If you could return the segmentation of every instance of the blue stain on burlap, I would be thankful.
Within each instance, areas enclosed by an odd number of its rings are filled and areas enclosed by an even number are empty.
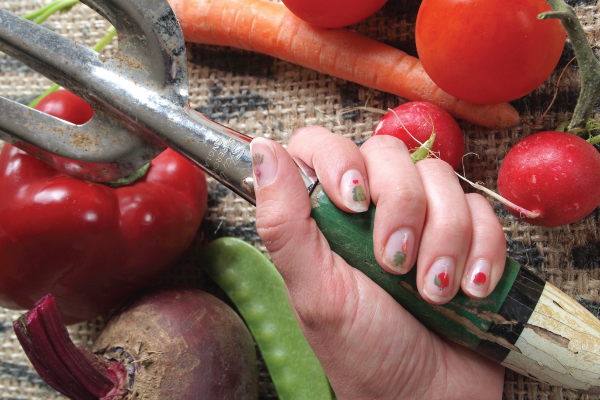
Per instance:
[[[38,385],[41,391],[58,394],[59,393],[50,386],[33,370],[27,365],[18,364],[0,359],[0,380],[5,379],[13,379],[19,382],[26,382],[32,384]],[[11,400],[7,397],[3,397],[2,400]],[[18,398],[22,400],[22,397]]]
[[[244,92],[239,94],[229,95],[220,95],[224,88],[221,86],[215,86],[209,89],[211,93],[208,103],[194,109],[212,120],[219,122],[226,122],[232,119],[241,118],[246,112],[258,110],[266,110],[272,102],[256,93],[248,92]]]

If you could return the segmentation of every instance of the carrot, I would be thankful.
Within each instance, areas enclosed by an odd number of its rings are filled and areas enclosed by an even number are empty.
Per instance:
[[[493,105],[477,105],[460,100],[446,93],[433,82],[424,70],[419,60],[400,50],[345,29],[325,29],[312,26],[296,17],[282,4],[264,0],[169,0],[180,22],[186,41],[207,44],[227,46],[259,52],[346,80],[355,82],[364,86],[391,93],[410,100],[430,102],[443,108],[454,116],[485,127],[499,129],[512,127],[519,122],[518,112],[508,103]]]

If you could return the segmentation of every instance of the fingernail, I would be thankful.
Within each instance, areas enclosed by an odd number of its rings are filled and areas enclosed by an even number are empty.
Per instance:
[[[370,202],[368,186],[365,180],[359,171],[354,169],[352,169],[345,172],[341,179],[340,190],[341,195],[344,205],[353,211],[358,212],[363,212],[368,209]]]
[[[265,138],[256,138],[251,141],[250,148],[252,156],[252,161],[254,177],[257,187],[264,187],[274,180],[277,173],[278,163],[271,145]]]
[[[487,294],[489,286],[489,279],[491,275],[491,265],[489,261],[484,259],[478,259],[472,266],[470,270],[468,283],[466,284],[466,288],[473,296],[478,297],[485,297]]]
[[[399,273],[404,273],[410,270],[414,245],[414,235],[412,230],[403,228],[393,233],[389,238],[385,246],[383,253],[383,260],[388,267]]]
[[[424,288],[425,293],[429,299],[435,302],[440,302],[449,300],[453,290],[452,285],[454,281],[455,269],[456,269],[454,261],[450,258],[440,258],[432,264],[426,276]]]

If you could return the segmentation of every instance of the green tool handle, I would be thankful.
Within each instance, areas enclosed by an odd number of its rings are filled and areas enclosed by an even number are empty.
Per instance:
[[[452,301],[442,306],[434,305],[427,302],[419,295],[416,283],[416,268],[403,275],[391,274],[380,267],[375,258],[373,243],[373,231],[375,207],[371,206],[367,212],[353,214],[344,212],[335,206],[322,190],[315,197],[313,193],[313,205],[312,216],[328,241],[333,251],[340,255],[348,264],[358,269],[381,287],[425,325],[434,331],[475,350],[481,341],[481,337],[478,332],[487,332],[492,322],[489,313],[497,313],[511,288],[520,268],[517,263],[509,259],[506,265],[505,272],[493,293],[485,299],[474,299],[459,292]]]
[[[484,299],[471,298],[460,292],[449,302],[443,305],[431,304],[422,299],[417,290],[415,268],[405,275],[390,274],[379,266],[375,258],[373,246],[374,206],[364,213],[346,213],[335,206],[319,186],[313,192],[311,199],[313,208],[311,215],[328,241],[333,251],[340,255],[348,264],[358,269],[386,291],[423,324],[435,332],[490,358],[520,373],[529,375],[547,383],[579,390],[600,390],[600,321],[577,302],[530,272],[511,259],[507,259],[504,272],[494,291]],[[585,343],[579,348],[589,345],[588,354],[573,348],[572,343]],[[583,371],[581,376],[574,374],[570,368]],[[578,339],[580,332],[586,332],[586,339]]]

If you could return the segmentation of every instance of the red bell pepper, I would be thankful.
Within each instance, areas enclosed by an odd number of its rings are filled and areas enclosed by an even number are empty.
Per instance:
[[[171,150],[167,150],[152,161],[146,175],[130,185],[117,188],[76,179],[59,172],[40,160],[6,143],[0,154],[0,307],[29,309],[45,294],[52,292],[58,303],[66,323],[73,323],[92,318],[108,311],[136,291],[153,282],[177,260],[191,243],[202,221],[207,201],[207,189],[205,175],[199,168]]]

